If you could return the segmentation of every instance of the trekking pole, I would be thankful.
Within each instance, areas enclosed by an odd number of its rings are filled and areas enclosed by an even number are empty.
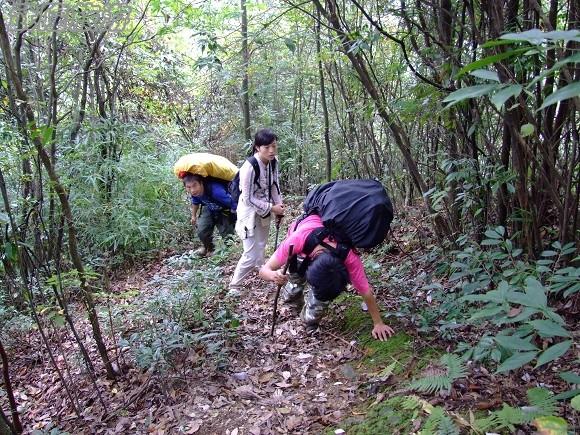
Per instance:
[[[276,218],[276,222],[275,225],[276,229],[275,236],[275,243],[274,250],[275,252],[278,246],[279,232],[281,224],[282,218],[282,216],[278,216],[277,214]]]
[[[278,285],[274,301],[272,320],[272,324],[271,329],[270,336],[273,336],[274,332],[274,330],[277,318],[277,308],[278,300],[280,292],[282,285]],[[290,245],[288,255],[288,257],[283,270],[283,274],[285,275],[289,266],[290,261],[293,253],[293,245]]]

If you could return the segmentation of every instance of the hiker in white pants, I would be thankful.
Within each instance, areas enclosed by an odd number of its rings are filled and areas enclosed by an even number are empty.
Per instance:
[[[236,233],[242,239],[244,251],[237,265],[229,286],[229,295],[239,295],[244,280],[250,272],[260,267],[264,262],[264,255],[269,233],[270,224],[273,213],[279,220],[284,214],[284,208],[278,182],[279,174],[276,163],[277,145],[277,136],[269,129],[262,129],[256,133],[254,141],[254,156],[258,163],[259,174],[256,178],[256,171],[250,162],[246,160],[240,169],[239,175],[240,181],[240,196],[237,209]]]

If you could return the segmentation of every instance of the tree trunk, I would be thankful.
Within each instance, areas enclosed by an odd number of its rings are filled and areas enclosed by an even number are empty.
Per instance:
[[[317,19],[315,23],[316,47],[318,63],[318,68],[320,85],[321,105],[323,113],[324,129],[324,141],[326,152],[326,180],[331,182],[332,174],[332,159],[331,155],[332,153],[330,141],[329,122],[329,117],[326,96],[324,72],[321,55],[321,46],[320,23],[320,12],[317,8]]]
[[[250,105],[249,96],[249,77],[248,73],[249,63],[248,32],[247,9],[246,4],[246,0],[240,0],[241,8],[241,23],[242,43],[243,73],[241,95],[242,99],[243,125],[244,133],[246,141],[251,141]]]

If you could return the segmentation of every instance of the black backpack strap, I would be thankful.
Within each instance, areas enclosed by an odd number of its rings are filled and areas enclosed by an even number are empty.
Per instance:
[[[258,189],[260,188],[260,182],[259,184],[260,176],[260,169],[259,164],[255,156],[252,156],[247,159],[252,166],[254,170],[254,185],[255,183]]]
[[[345,260],[351,247],[347,244],[343,243],[337,243],[337,246],[335,247],[325,242],[324,239],[330,236],[330,232],[324,227],[313,230],[307,237],[304,245],[303,252],[306,255],[310,255],[316,246],[320,245],[332,253],[332,255],[343,261]]]
[[[302,252],[306,256],[311,254],[316,246],[322,245],[323,241],[328,235],[326,228],[320,227],[310,232],[306,239]]]

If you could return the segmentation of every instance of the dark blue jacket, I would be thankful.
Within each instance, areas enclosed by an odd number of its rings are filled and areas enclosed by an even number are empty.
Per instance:
[[[205,206],[213,213],[218,213],[224,211],[235,211],[237,207],[237,203],[233,201],[225,183],[211,180],[206,180],[204,183],[204,194],[200,196],[191,196],[191,205],[201,205]]]

